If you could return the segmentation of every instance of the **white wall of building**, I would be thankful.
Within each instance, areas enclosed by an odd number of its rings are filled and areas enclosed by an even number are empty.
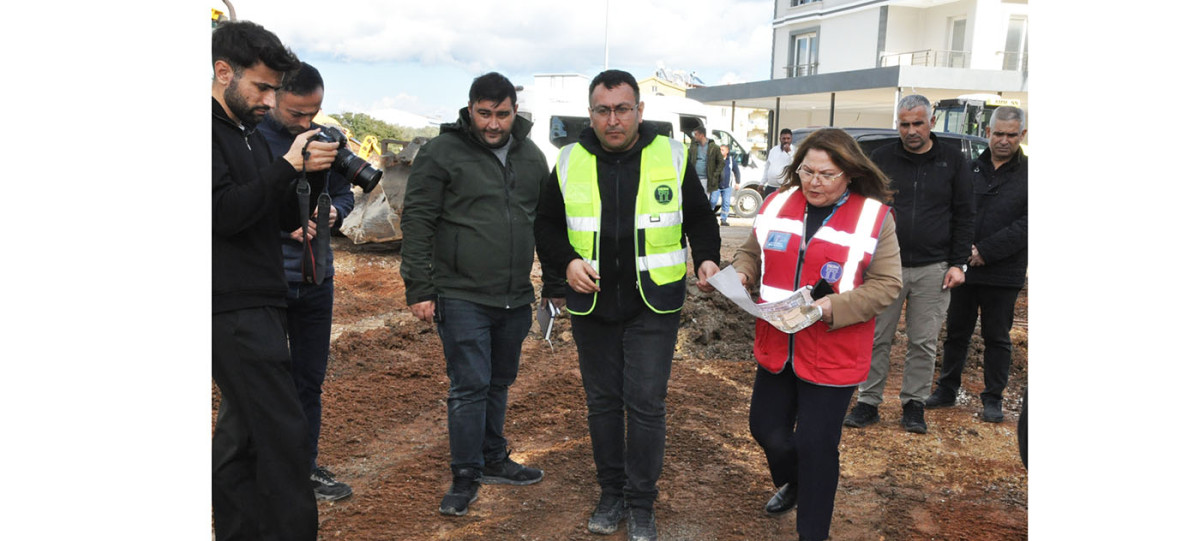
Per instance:
[[[880,12],[879,8],[873,8],[822,21],[819,37],[820,42],[818,47],[819,61],[818,73],[829,73],[872,68],[876,67],[877,40]]]

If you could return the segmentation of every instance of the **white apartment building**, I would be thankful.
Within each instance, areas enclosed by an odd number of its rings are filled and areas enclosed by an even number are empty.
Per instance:
[[[1028,111],[1028,0],[775,0],[770,80],[689,89],[686,96],[712,105],[759,108],[771,111],[771,132],[777,133],[779,127],[837,126],[842,127],[894,127],[894,105],[904,94],[919,93],[933,101],[968,94],[997,94],[1008,99],[1017,99]]]

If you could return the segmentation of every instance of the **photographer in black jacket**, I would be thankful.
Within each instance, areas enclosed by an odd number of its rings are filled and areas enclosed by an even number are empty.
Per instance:
[[[212,272],[213,280],[212,373],[222,395],[212,445],[212,499],[215,539],[316,539],[317,522],[315,502],[309,479],[309,458],[305,444],[308,430],[291,375],[285,324],[287,284],[284,278],[280,233],[301,226],[301,203],[295,191],[298,172],[327,170],[336,156],[336,143],[308,142],[316,129],[298,135],[285,155],[273,160],[267,142],[254,128],[273,105],[283,74],[298,68],[299,62],[274,34],[251,22],[224,23],[213,30],[212,142]],[[320,193],[322,186],[314,186],[311,192]]]

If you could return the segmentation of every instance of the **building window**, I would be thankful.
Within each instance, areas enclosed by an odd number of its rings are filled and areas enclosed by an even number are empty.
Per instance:
[[[816,74],[817,62],[817,55],[816,51],[817,41],[817,36],[816,32],[812,32],[793,36],[792,50],[791,51],[793,60],[787,71],[789,77],[796,77],[812,75]]]
[[[800,5],[813,3],[818,0],[790,0],[790,6],[795,7]]]
[[[1027,70],[1028,47],[1027,38],[1027,19],[1023,17],[1013,17],[1009,19],[1002,69],[1007,70]]]
[[[966,67],[967,52],[966,51],[966,31],[967,21],[965,17],[960,17],[956,18],[952,18],[949,25],[947,67]]]

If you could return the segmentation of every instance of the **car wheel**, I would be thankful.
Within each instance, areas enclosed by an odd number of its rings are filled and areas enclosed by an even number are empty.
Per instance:
[[[763,200],[762,196],[756,191],[750,188],[746,188],[738,191],[734,198],[733,205],[737,216],[743,218],[752,218],[757,214]]]

